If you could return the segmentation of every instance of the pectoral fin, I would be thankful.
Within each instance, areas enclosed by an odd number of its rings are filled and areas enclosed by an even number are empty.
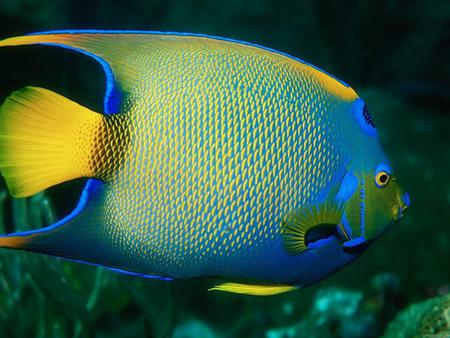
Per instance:
[[[224,283],[215,286],[207,291],[222,291],[234,293],[251,295],[264,296],[276,295],[282,293],[294,290],[298,288],[297,286],[279,284],[277,285],[267,285],[251,284],[229,283]]]
[[[308,236],[311,241],[315,241],[321,238],[326,237],[335,230],[336,226],[342,218],[343,210],[342,206],[336,203],[326,202],[316,206],[306,206],[291,210],[281,222],[283,241],[286,251],[293,255],[300,253],[308,248]]]

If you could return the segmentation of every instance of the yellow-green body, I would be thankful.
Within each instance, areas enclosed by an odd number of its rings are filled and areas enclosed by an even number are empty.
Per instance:
[[[144,265],[147,273],[176,277],[209,276],[228,276],[266,280],[279,268],[273,262],[285,258],[287,268],[293,258],[281,249],[280,220],[289,210],[299,206],[315,204],[324,199],[333,183],[337,183],[343,174],[345,155],[343,149],[339,150],[335,124],[356,94],[339,82],[309,66],[278,54],[240,44],[195,37],[149,36],[149,47],[140,49],[127,57],[128,71],[140,71],[135,86],[129,82],[123,90],[132,92],[120,110],[128,116],[127,122],[131,141],[123,162],[106,189],[104,207],[99,220],[109,246],[129,255],[129,259],[141,272]],[[286,268],[292,282],[296,273]],[[146,68],[136,60],[146,59]],[[273,257],[275,252],[286,257]]]
[[[93,175],[106,183],[91,180],[77,211],[65,221],[37,237],[27,248],[140,274],[172,278],[215,277],[240,281],[308,285],[321,279],[352,261],[361,251],[348,251],[342,246],[343,238],[336,233],[312,245],[300,254],[292,254],[283,246],[282,219],[292,210],[336,201],[342,180],[349,171],[360,173],[370,157],[386,160],[375,135],[368,135],[358,126],[352,110],[359,98],[348,85],[304,62],[264,48],[237,42],[200,36],[163,34],[102,34],[86,32],[75,34],[28,35],[26,43],[40,43],[66,46],[93,55],[102,62],[109,78],[103,125],[108,125],[109,137],[97,137],[93,161],[104,170]],[[46,243],[58,241],[58,250]]]

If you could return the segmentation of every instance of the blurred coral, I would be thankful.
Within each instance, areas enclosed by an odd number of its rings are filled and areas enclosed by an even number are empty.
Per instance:
[[[447,295],[413,304],[398,314],[394,321],[390,323],[383,338],[408,338],[412,337],[417,338],[446,338],[450,337],[450,293]]]

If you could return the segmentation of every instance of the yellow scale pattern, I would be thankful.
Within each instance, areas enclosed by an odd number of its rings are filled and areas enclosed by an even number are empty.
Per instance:
[[[126,95],[122,110],[126,117],[123,121],[129,142],[123,157],[123,164],[112,176],[107,187],[105,209],[99,220],[112,246],[125,253],[129,260],[146,266],[149,272],[176,275],[180,269],[188,266],[199,275],[213,271],[219,266],[224,270],[233,257],[257,255],[260,250],[268,250],[280,241],[280,220],[289,210],[314,202],[332,179],[343,159],[334,145],[336,109],[356,97],[354,92],[330,77],[313,68],[278,54],[240,44],[195,37],[173,39],[169,36],[148,36],[149,43],[128,51],[126,57],[109,60]],[[107,55],[109,45],[93,44],[87,37],[78,44],[101,55]],[[126,50],[116,45],[118,56]]]
[[[94,130],[93,126],[85,126],[78,134],[78,144],[83,144],[82,139],[88,139],[93,140],[90,144],[91,151],[87,165],[90,174],[85,176],[94,176],[104,181],[110,181],[113,177],[115,173],[124,163],[124,154],[130,143],[130,137],[128,129],[128,117],[124,114],[116,114],[103,117],[101,123],[97,123],[97,126]]]

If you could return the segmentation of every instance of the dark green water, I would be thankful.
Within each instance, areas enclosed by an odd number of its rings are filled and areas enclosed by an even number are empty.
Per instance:
[[[205,292],[210,285],[208,281],[180,281],[165,283],[121,275],[101,269],[30,254],[0,251],[0,337],[250,337],[382,337],[387,325],[405,307],[450,292],[450,3],[444,0],[342,1],[277,1],[273,0],[229,1],[174,0],[160,1],[133,0],[125,1],[75,1],[1,0],[0,5],[0,38],[53,29],[128,29],[174,31],[211,34],[257,43],[300,57],[347,81],[366,101],[375,120],[381,140],[401,183],[411,196],[411,207],[403,220],[391,229],[354,263],[322,282],[306,289],[278,296],[263,298]],[[0,101],[4,100],[9,93],[26,85],[47,87],[100,112],[103,100],[104,76],[99,65],[88,58],[65,50],[34,46],[0,49]],[[83,181],[76,181],[50,190],[30,200],[12,201],[6,193],[0,193],[1,232],[38,227],[66,214],[76,203]],[[444,337],[450,337],[450,308],[445,301],[436,314],[424,305],[423,311],[429,315],[428,326],[439,326]],[[394,327],[385,337],[424,336],[425,327],[410,327],[424,322],[421,316]],[[0,191],[7,189],[1,181]]]

